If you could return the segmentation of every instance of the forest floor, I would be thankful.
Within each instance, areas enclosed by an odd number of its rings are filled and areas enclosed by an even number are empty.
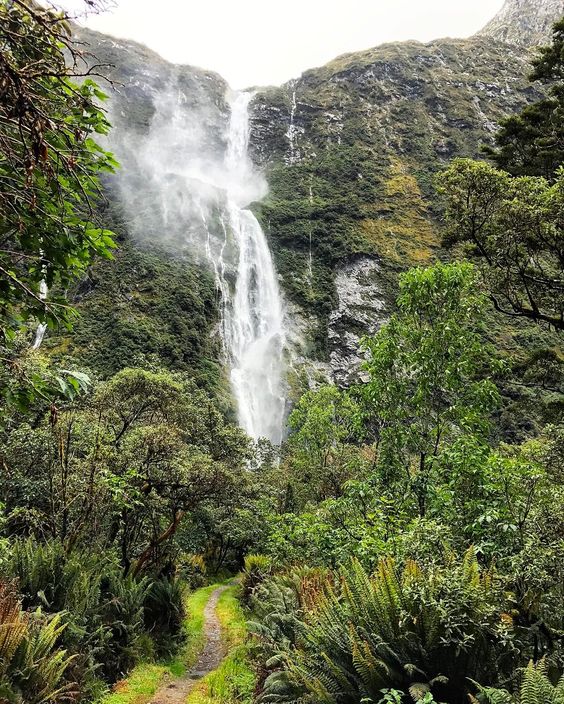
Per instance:
[[[229,704],[236,695],[236,701],[244,704],[251,701],[255,678],[248,666],[244,643],[247,632],[245,618],[237,598],[238,586],[232,581],[228,583],[211,585],[190,593],[186,604],[188,615],[186,622],[187,643],[181,653],[167,663],[139,663],[127,678],[116,684],[112,692],[98,700],[97,704]]]
[[[217,668],[222,660],[225,653],[225,648],[221,636],[221,625],[216,610],[217,604],[222,593],[227,590],[228,586],[224,585],[217,588],[212,592],[204,610],[204,622],[203,633],[205,641],[205,645],[194,666],[183,676],[172,680],[168,678],[150,699],[150,704],[185,704],[188,695],[194,687],[197,681]]]

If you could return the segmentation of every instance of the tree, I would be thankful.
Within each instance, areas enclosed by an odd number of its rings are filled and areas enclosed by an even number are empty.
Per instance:
[[[486,164],[466,159],[457,159],[438,178],[439,191],[446,200],[447,244],[460,244],[481,263],[480,271],[495,308],[505,314],[548,324],[557,330],[564,330],[564,169],[557,170],[553,184],[541,177],[513,177]]]
[[[96,389],[91,398],[54,416],[49,415],[33,425],[24,422],[7,434],[1,449],[0,462],[4,476],[2,500],[6,511],[8,532],[13,536],[28,535],[60,541],[68,551],[96,540],[98,548],[115,550],[119,555],[124,571],[136,575],[151,566],[163,567],[172,542],[184,519],[193,514],[207,501],[227,501],[246,480],[245,463],[249,455],[249,442],[241,429],[226,424],[207,395],[185,379],[168,373],[126,369]]]
[[[315,391],[309,391],[303,395],[290,416],[289,422],[293,432],[288,441],[289,460],[283,469],[284,475],[289,477],[295,491],[294,496],[302,503],[308,500],[318,501],[341,495],[343,482],[357,474],[362,464],[355,444],[361,438],[362,432],[359,407],[351,397],[334,386],[324,386]]]
[[[541,49],[539,55],[533,62],[534,70],[530,77],[532,81],[539,81],[550,86],[547,97],[525,108],[520,114],[509,117],[501,123],[501,128],[496,137],[497,148],[489,148],[485,150],[499,167],[515,176],[530,175],[553,179],[560,165],[564,162],[564,17],[554,25],[552,45]]]
[[[364,346],[370,356],[366,366],[370,379],[359,390],[370,425],[379,429],[377,439],[378,458],[377,469],[386,484],[398,483],[404,486],[415,496],[420,516],[426,515],[428,495],[445,449],[468,435],[485,440],[489,426],[489,415],[498,404],[498,392],[489,375],[495,366],[491,351],[485,343],[479,329],[484,307],[484,297],[478,292],[476,271],[469,263],[447,265],[441,264],[425,269],[412,269],[400,277],[400,293],[397,301],[398,311],[375,336],[364,340]]]
[[[88,69],[70,35],[70,29],[66,18],[29,0],[0,0],[0,332],[5,341],[10,340],[26,320],[34,319],[53,325],[60,323],[70,324],[72,312],[65,299],[65,287],[82,273],[94,255],[109,256],[114,245],[110,233],[94,224],[94,204],[100,194],[99,177],[101,173],[113,171],[116,161],[92,139],[92,134],[107,134],[109,124],[97,103],[105,97],[90,77],[96,73],[96,68]],[[70,79],[79,76],[85,79],[79,86]],[[45,299],[43,285],[50,289],[49,298]]]

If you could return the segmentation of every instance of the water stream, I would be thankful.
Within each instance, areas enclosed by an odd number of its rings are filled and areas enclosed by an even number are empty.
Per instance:
[[[238,93],[232,101],[225,166],[232,177],[226,180],[235,186],[227,189],[227,216],[230,231],[236,242],[238,255],[235,291],[224,307],[222,324],[224,344],[231,371],[231,382],[238,409],[240,424],[252,438],[266,437],[277,445],[282,440],[285,405],[283,358],[285,339],[283,305],[273,261],[264,232],[254,214],[247,208],[241,182],[252,168],[247,154],[249,135],[248,107],[252,93]],[[219,290],[226,291],[225,282],[219,277]]]

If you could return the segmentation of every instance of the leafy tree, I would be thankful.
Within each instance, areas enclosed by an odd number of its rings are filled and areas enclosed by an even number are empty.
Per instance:
[[[363,464],[354,444],[362,437],[362,428],[358,404],[350,395],[333,386],[324,386],[317,390],[304,393],[290,416],[289,423],[293,432],[288,442],[289,460],[283,469],[284,476],[289,476],[293,492],[293,500],[302,505],[307,500],[319,501],[341,495],[344,481],[358,474]]]
[[[559,170],[552,185],[543,178],[525,177],[515,178],[484,163],[458,158],[439,178],[439,189],[446,199],[447,240],[449,244],[460,243],[480,261],[483,279],[496,309],[505,314],[546,323],[558,330],[564,329],[564,238],[562,214],[564,210],[564,170]]]
[[[0,5],[0,331],[5,340],[10,339],[25,320],[32,318],[53,325],[62,322],[70,325],[72,311],[65,300],[64,291],[69,282],[81,274],[94,255],[109,256],[113,244],[111,233],[94,225],[93,205],[100,193],[99,175],[115,168],[116,161],[93,140],[92,134],[107,134],[109,125],[97,102],[105,97],[90,77],[97,69],[88,69],[71,37],[68,21],[51,9],[27,0],[1,0]],[[47,300],[42,291],[42,281],[51,291]],[[79,86],[70,79],[79,76],[86,78]]]
[[[445,265],[440,264],[427,269],[412,269],[401,277],[398,311],[374,337],[365,339],[364,346],[371,356],[365,366],[371,378],[359,389],[368,422],[376,429],[377,463],[378,473],[385,481],[402,484],[415,496],[420,515],[425,515],[429,492],[439,473],[441,457],[445,450],[466,435],[486,440],[489,427],[489,415],[498,404],[498,392],[489,375],[495,366],[491,350],[485,344],[479,328],[484,306],[484,299],[477,289],[477,274],[469,263]]]
[[[548,96],[541,100],[526,107],[520,114],[509,117],[501,123],[501,128],[496,137],[497,149],[490,148],[485,150],[500,168],[515,176],[530,175],[553,179],[560,165],[564,164],[564,17],[554,25],[552,45],[541,49],[539,55],[533,62],[534,69],[530,79],[549,85]]]
[[[240,429],[226,424],[207,396],[181,377],[167,373],[125,370],[97,388],[92,399],[53,417],[49,415],[36,424],[22,423],[6,437],[2,449],[2,462],[7,480],[3,487],[8,529],[14,535],[28,534],[60,540],[69,550],[90,540],[92,526],[96,526],[96,541],[102,547],[118,550],[124,570],[137,574],[154,564],[157,569],[165,567],[171,543],[183,520],[207,501],[226,499],[237,484],[245,485],[244,463],[249,455],[248,440]]]

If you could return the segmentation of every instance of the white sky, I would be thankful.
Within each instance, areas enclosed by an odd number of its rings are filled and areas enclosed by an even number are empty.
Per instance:
[[[372,47],[384,42],[411,39],[426,41],[444,36],[467,37],[479,29],[501,8],[504,0],[197,0],[113,0],[116,8],[83,22],[92,28],[117,36],[142,42],[172,62],[192,64],[217,71],[236,89],[259,85],[278,84],[297,76],[306,69],[321,65],[340,54]],[[54,0],[70,10],[80,5],[80,0]]]

